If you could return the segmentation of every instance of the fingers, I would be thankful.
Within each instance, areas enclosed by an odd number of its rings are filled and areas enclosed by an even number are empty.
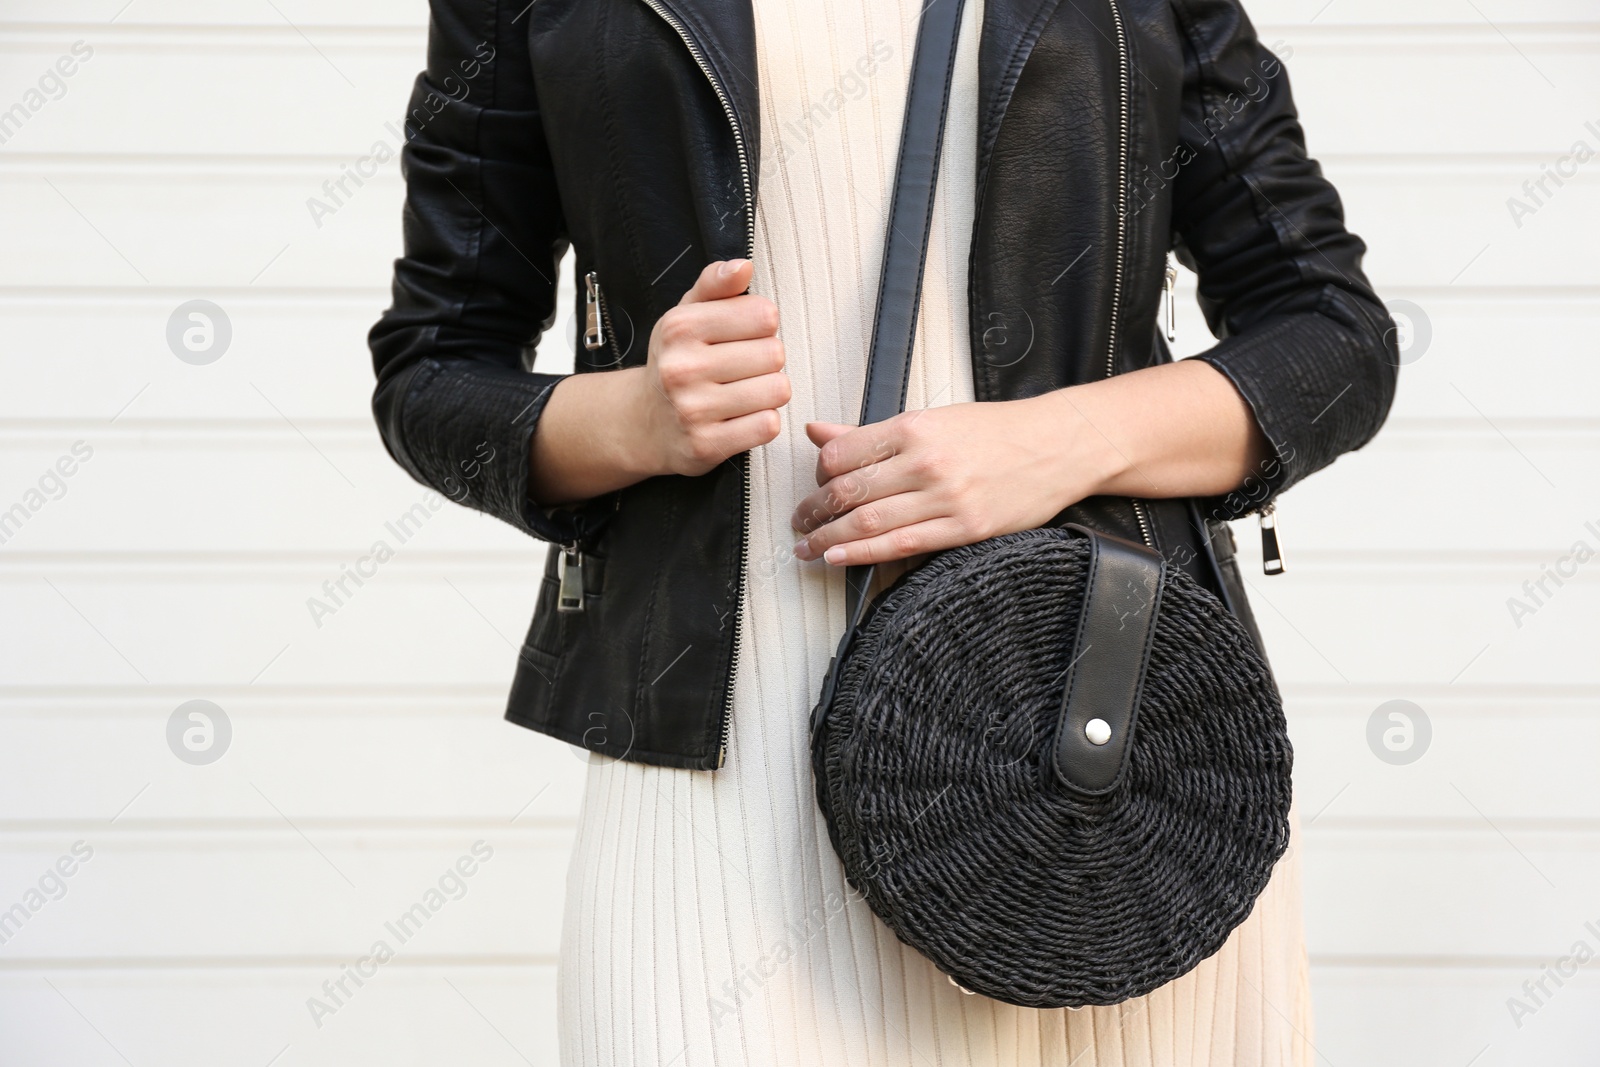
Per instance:
[[[902,420],[898,417],[861,427],[843,427],[829,423],[807,423],[807,436],[820,447],[814,476],[818,485],[824,485],[835,477],[888,459],[899,453],[903,447]]]
[[[691,388],[668,391],[668,400],[687,429],[740,417],[758,411],[783,407],[791,398],[791,386],[787,375],[775,372],[744,378],[735,382],[721,384],[703,381]]]
[[[899,526],[879,534],[830,545],[821,554],[829,565],[849,566],[888,562],[951,548],[972,542],[963,523],[953,516],[934,516]],[[814,559],[815,555],[800,555],[801,559]]]
[[[835,477],[802,499],[791,516],[791,528],[798,532],[809,533],[868,503],[923,488],[923,481],[908,464],[891,459],[882,463],[869,465]]]
[[[772,409],[765,409],[737,417],[696,427],[687,434],[692,455],[700,472],[707,471],[737,454],[769,443],[777,438],[782,428],[781,413]]]
[[[709,262],[702,270],[695,283],[680,301],[680,305],[725,299],[739,295],[748,289],[753,272],[753,265],[748,258]]]
[[[694,341],[709,344],[775,336],[780,325],[778,310],[772,300],[746,292],[754,271],[750,259],[709,262],[677,306],[663,315],[660,328],[668,332],[663,338],[669,342]]]
[[[700,344],[712,344],[773,337],[777,334],[780,318],[776,305],[767,298],[752,294],[742,294],[714,301],[682,304],[667,310],[658,321],[655,331],[661,344],[672,347]]]
[[[771,300],[748,292],[754,266],[747,258],[708,263],[682,299],[657,319],[651,331],[646,368],[649,402],[641,418],[652,451],[672,473],[694,476],[703,474],[732,455],[773,441],[783,427],[781,410],[791,399],[776,305]]]
[[[785,361],[782,343],[774,337],[757,341],[731,342],[718,345],[663,348],[656,362],[656,376],[662,392],[681,411],[705,400],[703,395],[740,382],[776,375],[788,380],[781,372]],[[749,390],[735,392],[740,396],[749,395]],[[789,400],[786,392],[783,402]]]
[[[945,517],[946,511],[933,496],[924,492],[902,492],[859,505],[843,516],[814,530],[795,543],[795,554],[803,561],[824,557],[831,549],[886,536],[891,537],[922,522]]]
[[[835,438],[856,428],[852,425],[846,424],[819,422],[808,422],[805,427],[808,438],[819,448]]]
[[[752,339],[729,341],[706,346],[698,353],[703,362],[703,376],[705,380],[724,384],[783,371],[786,361],[785,347],[780,339],[771,336]]]

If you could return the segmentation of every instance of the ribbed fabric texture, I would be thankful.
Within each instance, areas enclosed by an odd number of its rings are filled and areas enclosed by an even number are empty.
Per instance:
[[[751,455],[749,555],[727,764],[701,773],[592,756],[567,886],[558,987],[561,1057],[565,1067],[833,1067],[1045,1067],[1149,1067],[1295,1065],[1312,1063],[1310,1001],[1300,916],[1298,836],[1252,916],[1215,958],[1148,997],[1111,1008],[1034,1011],[964,994],[918,953],[900,944],[847,885],[815,804],[806,721],[844,621],[843,572],[793,557],[789,514],[814,484],[815,449],[803,433],[809,419],[853,423],[858,415],[905,95],[921,0],[755,0],[763,144],[753,289],[778,303],[793,392],[780,438]],[[973,401],[966,295],[976,162],[978,33],[983,2],[966,0],[908,397],[908,409]],[[880,568],[879,587],[903,567]]]

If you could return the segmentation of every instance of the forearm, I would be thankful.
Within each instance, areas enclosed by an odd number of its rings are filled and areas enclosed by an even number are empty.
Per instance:
[[[633,399],[643,383],[644,367],[633,367],[599,373],[573,374],[556,385],[547,401],[531,443],[530,494],[535,502],[547,506],[585,500],[629,486],[656,473],[638,430],[640,422]]]
[[[1094,493],[1151,498],[1210,496],[1234,491],[1273,455],[1248,405],[1224,374],[1201,360],[1181,360],[1041,395],[1022,402],[1034,406],[1044,423],[1071,437],[1073,444],[1060,450],[1063,466],[1058,483],[1067,490],[1061,506],[1075,503],[1083,487],[1082,467],[1098,472],[1093,481]]]
[[[794,546],[798,558],[847,565],[905,558],[1047,523],[1067,507],[1091,496],[1178,497],[1226,493],[1238,487],[1272,454],[1249,406],[1222,372],[1200,361],[1181,361],[1014,401],[957,404],[910,411],[865,427],[809,422],[806,432],[819,448],[817,488],[798,503],[790,523],[803,536]]]

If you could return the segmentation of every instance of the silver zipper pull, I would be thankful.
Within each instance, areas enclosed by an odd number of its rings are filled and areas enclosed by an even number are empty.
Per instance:
[[[557,611],[565,613],[582,612],[584,608],[583,554],[577,547],[562,546]]]
[[[1274,503],[1269,503],[1260,509],[1258,513],[1262,542],[1262,561],[1264,574],[1275,575],[1283,573],[1285,569],[1277,532]]]
[[[603,321],[600,308],[601,291],[596,271],[589,271],[585,277],[585,330],[584,341],[586,349],[592,351],[601,348],[605,343]]]
[[[1175,285],[1178,272],[1170,252],[1166,262],[1163,285],[1163,299],[1166,341],[1173,342],[1176,338]]]

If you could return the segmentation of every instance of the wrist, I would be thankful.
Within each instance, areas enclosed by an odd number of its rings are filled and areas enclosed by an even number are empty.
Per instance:
[[[663,453],[656,443],[655,429],[657,421],[656,401],[647,366],[634,366],[603,373],[608,377],[611,395],[617,399],[615,422],[611,423],[612,431],[602,436],[611,451],[606,463],[626,478],[629,484],[669,472],[662,465]]]
[[[1057,389],[1025,401],[1035,405],[1044,430],[1036,439],[1045,441],[1052,470],[1049,482],[1056,494],[1052,501],[1060,510],[1088,497],[1121,491],[1136,468],[1134,460],[1127,452],[1112,411],[1106,409],[1095,383]]]
[[[529,499],[539,506],[559,506],[580,502],[629,485],[662,472],[651,465],[660,456],[649,440],[650,415],[642,394],[650,387],[643,383],[643,368],[626,368],[611,371],[568,374],[555,384],[538,419],[530,443]]]

